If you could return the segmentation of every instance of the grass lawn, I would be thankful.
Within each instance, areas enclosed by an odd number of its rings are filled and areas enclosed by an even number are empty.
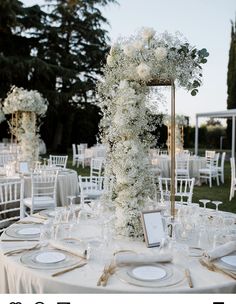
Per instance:
[[[234,198],[230,201],[229,200],[229,195],[231,178],[230,167],[230,163],[227,159],[225,162],[225,183],[218,186],[217,185],[215,179],[213,182],[212,188],[210,188],[208,184],[204,184],[200,186],[196,186],[194,187],[193,198],[193,202],[199,202],[199,199],[208,199],[214,201],[221,201],[224,203],[220,205],[219,206],[219,210],[222,210],[230,212],[236,213],[236,193]],[[66,167],[73,169],[77,171],[79,175],[89,175],[90,169],[89,167],[82,168],[82,165],[78,168],[75,167],[77,166],[72,166],[72,159],[71,154],[68,159],[68,166]],[[215,208],[215,205],[209,203],[206,207]]]

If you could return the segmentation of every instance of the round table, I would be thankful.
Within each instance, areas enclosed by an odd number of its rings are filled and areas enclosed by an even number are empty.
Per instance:
[[[95,293],[236,293],[236,281],[226,275],[219,273],[210,271],[199,264],[199,257],[188,257],[187,260],[178,260],[175,255],[172,263],[181,263],[183,268],[187,265],[190,270],[194,288],[190,288],[186,279],[180,282],[177,286],[162,288],[151,288],[135,286],[124,282],[115,274],[110,277],[106,287],[97,286],[97,282],[104,268],[104,260],[101,252],[94,247],[91,257],[88,261],[87,265],[64,274],[57,277],[50,276],[55,271],[29,268],[21,263],[20,259],[21,255],[11,256],[5,256],[4,251],[25,246],[25,242],[18,242],[6,235],[2,233],[0,245],[0,292],[3,293]],[[158,250],[157,248],[147,248],[144,242],[135,241],[128,239],[115,239],[105,253],[112,253],[114,249],[134,250],[139,253],[156,255]],[[77,227],[76,236],[83,240],[99,239],[101,232],[101,227],[96,219],[92,219],[81,220]],[[23,220],[28,220],[31,218],[27,218]],[[27,243],[33,243],[28,241]]]
[[[57,186],[57,206],[64,206],[68,204],[68,196],[76,196],[78,195],[80,190],[79,191],[78,175],[76,171],[71,169],[60,169],[58,173]],[[30,174],[25,174],[27,175],[23,175],[24,181],[24,196],[28,198],[31,194],[31,189]],[[2,175],[1,178],[2,181],[11,181],[22,178],[19,174],[16,174],[12,176],[6,176]]]
[[[190,178],[195,178],[195,184],[201,183],[200,182],[200,178],[199,169],[206,167],[206,160],[204,157],[194,156],[190,156],[189,163],[189,168]],[[162,177],[170,177],[171,163],[170,157],[167,155],[161,155],[152,159],[152,165],[157,166],[161,171],[161,173]]]

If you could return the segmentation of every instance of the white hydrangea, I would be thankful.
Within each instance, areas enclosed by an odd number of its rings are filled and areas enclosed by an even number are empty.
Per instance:
[[[156,48],[155,52],[155,56],[158,61],[160,61],[164,60],[167,56],[167,49],[163,47],[160,47]]]
[[[141,35],[143,39],[143,40],[148,41],[154,37],[156,32],[153,28],[150,28],[146,27],[141,30]]]
[[[132,44],[130,45],[126,45],[124,46],[124,50],[123,50],[125,55],[128,57],[132,57],[131,58],[135,56],[136,54],[136,50],[133,46]]]
[[[143,62],[141,63],[140,63],[136,69],[137,73],[139,76],[141,80],[147,80],[151,78],[151,69],[148,65]]]

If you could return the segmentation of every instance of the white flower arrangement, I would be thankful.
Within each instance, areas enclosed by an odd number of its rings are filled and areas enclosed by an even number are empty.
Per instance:
[[[182,115],[176,115],[175,117],[175,121],[176,125],[181,126],[188,126],[188,118],[186,116]],[[171,116],[169,115],[165,115],[163,119],[164,124],[169,125],[171,125]]]
[[[2,109],[1,103],[0,105],[0,124],[2,122],[6,119]],[[1,100],[0,99],[0,101],[1,101]]]
[[[33,112],[38,115],[43,115],[47,111],[48,103],[47,101],[38,91],[34,90],[30,90],[30,91],[14,86],[12,86],[4,101],[3,108],[5,114],[8,114],[18,112],[18,111],[23,112]]]
[[[5,114],[13,114],[16,116],[9,123],[12,133],[16,138],[20,145],[20,149],[19,160],[31,162],[31,166],[38,158],[39,136],[39,129],[36,125],[37,121],[37,118],[43,116],[47,110],[48,104],[47,100],[37,91],[33,90],[30,91],[14,86],[13,85],[3,103],[3,110]]]
[[[114,200],[116,207],[116,232],[129,237],[140,238],[144,236],[140,219],[140,214],[153,190],[149,166],[148,153],[150,145],[155,140],[150,132],[152,129],[150,112],[147,107],[147,95],[149,91],[149,83],[173,83],[191,91],[191,95],[196,95],[201,84],[201,64],[205,63],[208,52],[204,49],[199,51],[195,48],[190,46],[186,41],[182,42],[178,35],[174,36],[167,33],[157,36],[154,30],[149,28],[143,28],[137,35],[130,38],[120,39],[113,45],[107,58],[107,64],[104,68],[104,78],[98,85],[98,92],[100,96],[100,106],[103,113],[103,118],[101,122],[101,132],[102,140],[108,147],[105,175],[111,174],[115,176]]]

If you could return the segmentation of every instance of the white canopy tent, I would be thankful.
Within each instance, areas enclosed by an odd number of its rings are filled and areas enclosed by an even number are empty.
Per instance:
[[[232,137],[231,152],[231,156],[234,157],[235,153],[235,123],[236,113],[236,109],[232,109],[228,110],[216,112],[197,113],[196,115],[195,134],[195,155],[199,154],[198,153],[198,126],[199,118],[202,117],[221,118],[232,119]]]

